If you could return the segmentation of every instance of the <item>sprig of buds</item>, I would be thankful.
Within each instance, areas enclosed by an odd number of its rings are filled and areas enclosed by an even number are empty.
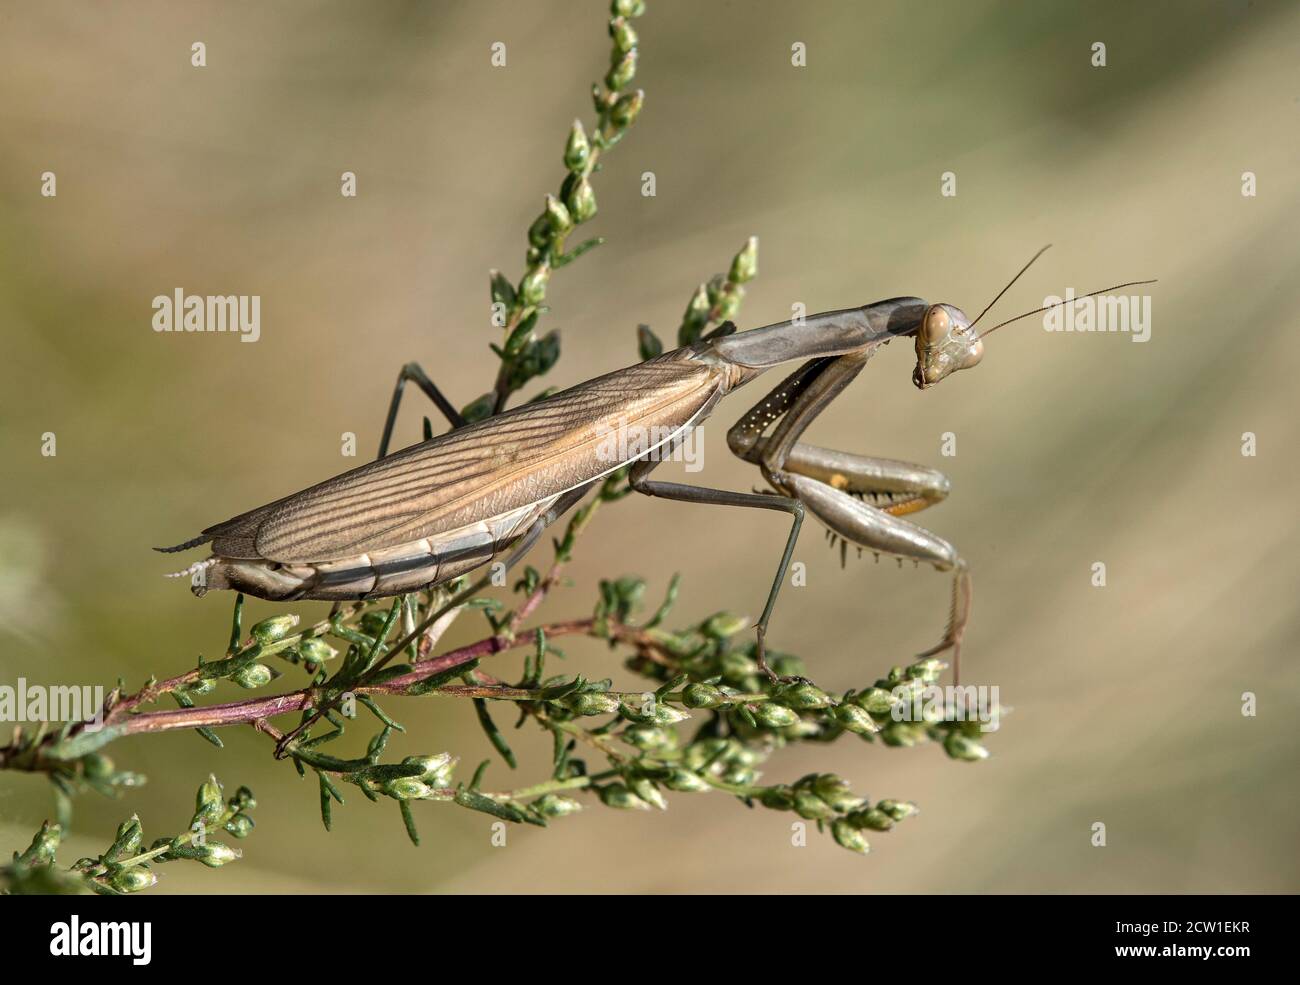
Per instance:
[[[538,338],[537,325],[544,310],[548,284],[553,273],[602,243],[601,237],[588,239],[571,248],[567,241],[576,228],[595,217],[599,207],[592,181],[603,154],[620,141],[638,117],[644,102],[644,91],[628,89],[635,75],[638,53],[638,38],[632,22],[646,11],[642,0],[613,0],[608,28],[612,43],[611,62],[602,84],[593,84],[592,95],[597,120],[590,134],[579,119],[574,120],[565,144],[562,159],[566,174],[556,194],[546,194],[541,212],[527,230],[526,270],[516,285],[498,270],[490,270],[490,292],[495,322],[504,329],[504,343],[491,346],[501,363],[493,390],[467,405],[461,413],[469,421],[480,420],[503,409],[510,396],[551,369],[560,356],[560,339],[556,330]]]
[[[730,321],[737,316],[744,296],[744,285],[757,277],[758,237],[751,236],[734,257],[726,274],[718,274],[698,286],[690,299],[677,334],[677,346],[682,347],[690,345],[705,336],[709,327]],[[663,344],[648,325],[638,325],[637,334],[638,350],[643,361],[662,354]],[[733,325],[722,325],[707,335],[728,334],[735,330]]]
[[[231,798],[225,798],[216,777],[209,777],[196,792],[196,808],[189,829],[183,834],[158,839],[147,849],[143,849],[143,829],[137,814],[119,824],[113,843],[99,856],[82,858],[67,869],[57,868],[56,855],[64,833],[64,826],[46,821],[23,853],[15,853],[11,862],[0,870],[0,889],[10,894],[73,894],[90,892],[102,895],[124,895],[152,888],[158,881],[155,864],[181,860],[196,861],[213,869],[238,859],[242,853],[222,842],[208,840],[208,833],[224,833],[238,840],[247,837],[255,826],[250,812],[257,806],[251,791],[242,786]]]

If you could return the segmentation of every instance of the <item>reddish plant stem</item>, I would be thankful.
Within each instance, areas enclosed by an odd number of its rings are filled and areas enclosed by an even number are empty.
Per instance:
[[[271,735],[273,731],[265,720],[277,715],[300,711],[312,703],[312,689],[308,688],[278,696],[252,699],[203,707],[126,714],[122,705],[116,708],[105,724],[125,724],[127,735],[203,727],[213,728],[249,723]],[[383,694],[400,696],[424,680],[477,659],[530,644],[530,638],[496,635],[459,648],[419,664],[408,673],[376,685],[362,686],[355,689],[357,694]],[[644,630],[612,623],[608,625],[609,636],[619,642],[632,645],[642,652],[656,652],[659,646]],[[548,638],[591,633],[595,628],[595,620],[587,618],[549,624],[541,628]]]

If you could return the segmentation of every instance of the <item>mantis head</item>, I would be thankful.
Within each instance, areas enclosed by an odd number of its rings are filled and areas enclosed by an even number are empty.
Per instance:
[[[913,375],[914,385],[923,390],[937,383],[953,372],[977,365],[983,356],[985,338],[1001,327],[1042,312],[1088,298],[1125,288],[1155,283],[1155,279],[1124,283],[1047,305],[1003,321],[977,334],[975,326],[1043,253],[1050,248],[1049,244],[1038,251],[973,321],[955,306],[941,303],[927,306],[917,331],[915,345],[917,363]]]
[[[983,342],[974,330],[971,322],[965,313],[955,306],[941,303],[930,305],[926,310],[916,334],[915,345],[917,361],[913,376],[913,383],[922,390],[937,383],[953,372],[977,365],[983,356]]]

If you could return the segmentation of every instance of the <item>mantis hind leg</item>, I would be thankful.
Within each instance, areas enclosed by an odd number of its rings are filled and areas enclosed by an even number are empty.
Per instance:
[[[386,418],[377,458],[381,459],[386,456],[406,383],[414,382],[438,408],[454,429],[465,426],[466,422],[459,412],[444,396],[418,363],[412,362],[406,364],[401,368],[389,406]]]
[[[792,516],[793,522],[771,587],[756,629],[757,644],[755,653],[759,670],[774,682],[788,682],[794,679],[781,678],[768,666],[765,653],[765,640],[767,628],[775,603],[785,579],[802,524],[804,509],[802,502],[784,495],[757,493],[744,493],[671,482],[650,480],[646,477],[661,462],[653,459],[640,459],[633,465],[629,475],[629,482],[633,489],[645,495],[687,502],[766,509],[786,512]]]
[[[903,519],[901,515],[921,510],[945,498],[949,487],[948,479],[936,470],[892,460],[862,457],[797,443],[785,459],[785,473],[765,473],[773,486],[803,503],[831,532],[841,538],[842,557],[849,543],[880,554],[932,564],[937,570],[953,573],[952,599],[947,626],[939,643],[917,655],[924,658],[951,650],[955,681],[960,679],[960,656],[962,641],[971,610],[972,588],[967,564],[950,543],[918,525]]]

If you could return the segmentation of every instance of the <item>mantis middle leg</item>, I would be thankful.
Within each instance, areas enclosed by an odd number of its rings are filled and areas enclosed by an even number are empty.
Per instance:
[[[416,383],[448,420],[454,429],[464,426],[466,422],[459,412],[444,396],[418,363],[412,362],[404,365],[399,373],[387,414],[377,458],[386,457],[405,385],[408,381]]]
[[[678,483],[651,480],[646,477],[661,462],[657,459],[643,458],[634,463],[629,474],[629,482],[633,489],[645,495],[686,502],[768,509],[789,513],[794,519],[768,596],[756,628],[756,659],[759,670],[775,682],[783,680],[767,664],[765,652],[765,638],[768,624],[780,589],[784,582],[803,520],[804,507],[801,501],[783,495],[756,493],[744,493]]]

